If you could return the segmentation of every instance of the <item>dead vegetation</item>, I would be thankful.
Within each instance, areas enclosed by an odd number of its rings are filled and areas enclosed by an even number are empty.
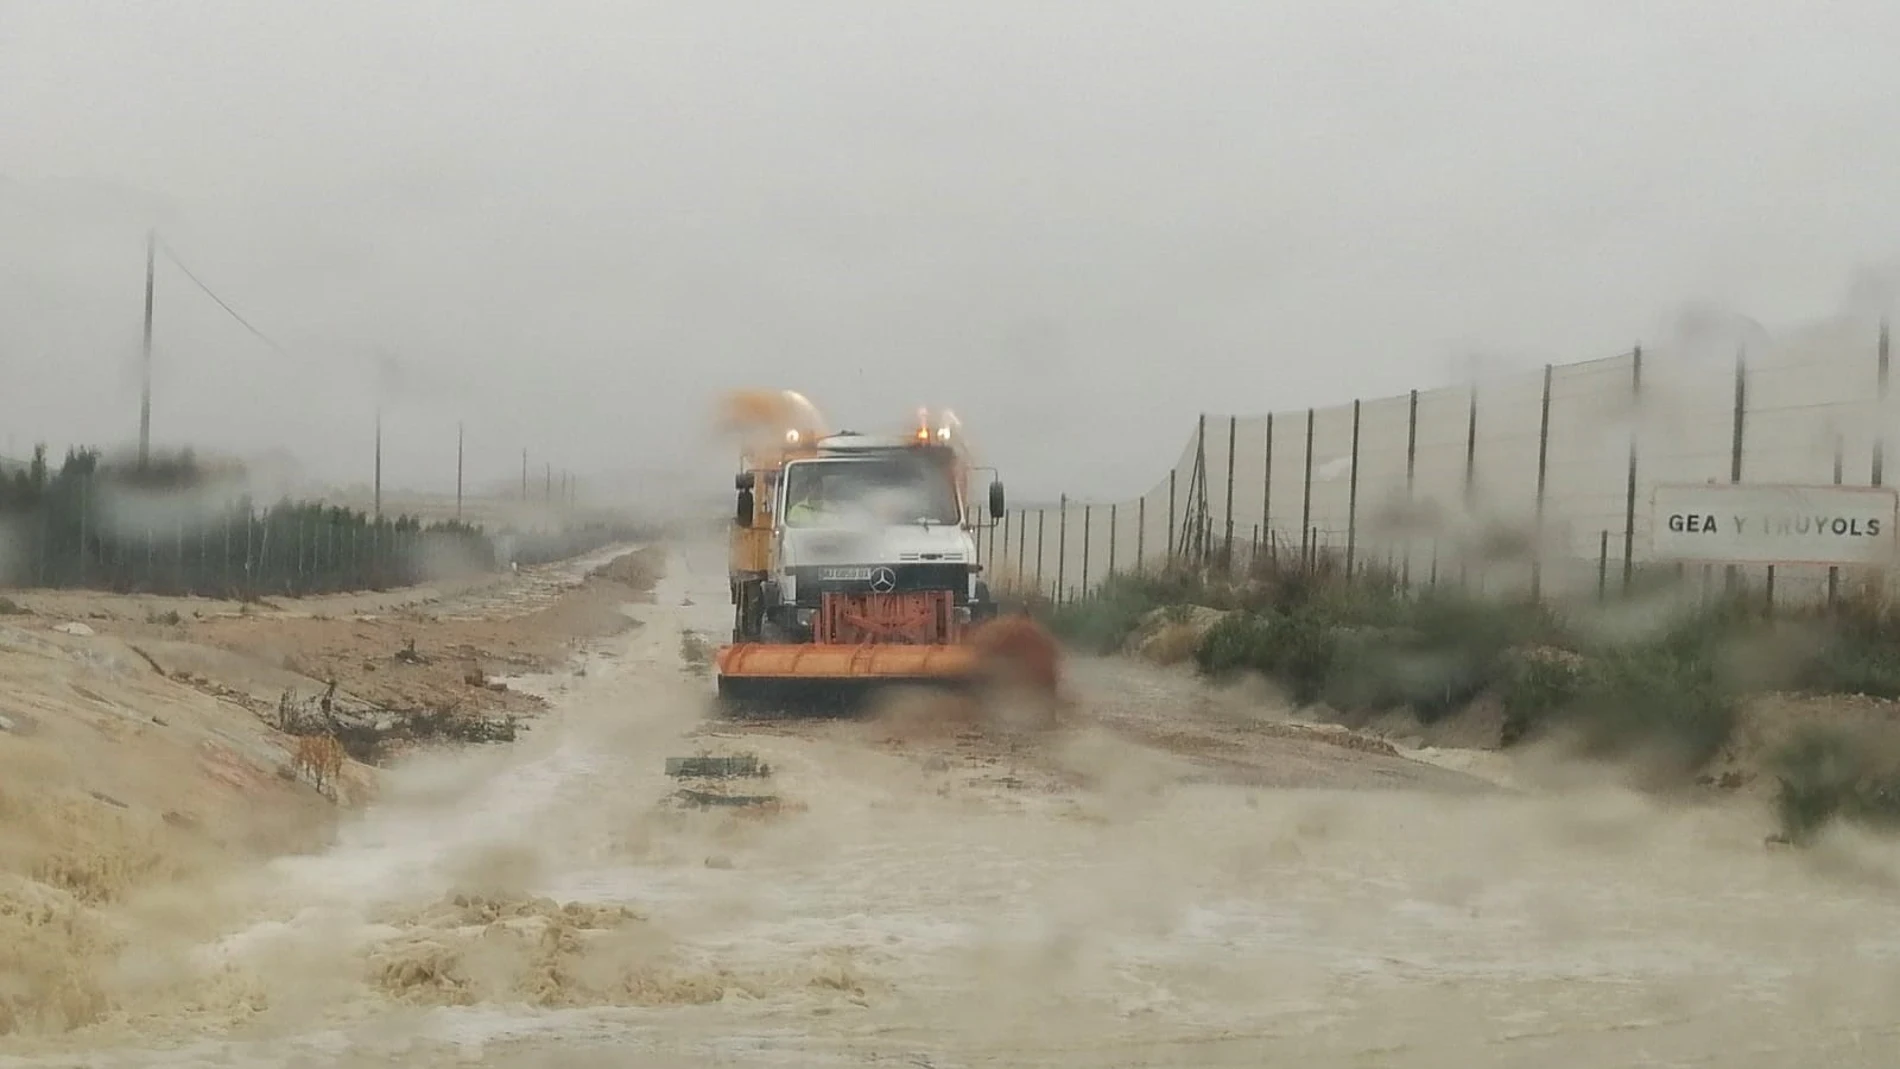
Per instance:
[[[638,593],[649,594],[663,573],[665,561],[664,549],[656,546],[648,546],[620,556],[590,571],[588,578],[616,583]]]
[[[367,765],[382,764],[406,749],[421,745],[449,743],[470,744],[514,741],[519,731],[518,719],[512,715],[485,715],[453,705],[435,708],[405,708],[357,704],[338,697],[335,681],[321,695],[300,697],[290,691],[283,692],[277,705],[273,727],[299,739],[300,755],[308,739],[330,739],[350,758]],[[314,778],[312,783],[322,789],[323,781]]]
[[[734,784],[734,780],[770,779],[772,768],[751,754],[717,755],[702,753],[691,757],[667,759],[665,771],[668,776],[684,782],[675,792],[675,801],[694,808],[722,807],[779,811],[784,806],[777,795],[750,792]]]
[[[682,660],[692,674],[703,677],[709,674],[713,658],[712,646],[698,633],[689,629],[681,631],[680,652]]]
[[[335,735],[327,732],[300,737],[293,759],[292,769],[298,774],[306,777],[319,792],[334,797],[337,777],[341,774],[345,755],[342,747]]]
[[[673,952],[672,942],[631,909],[546,899],[452,895],[417,913],[390,919],[403,933],[375,948],[369,959],[369,981],[379,991],[408,1003],[429,1006],[510,1003],[546,1007],[709,1005],[734,996],[756,999],[785,988],[824,991],[860,1004],[880,986],[862,972],[849,950],[821,952],[804,969],[747,974],[715,966],[689,964]]]

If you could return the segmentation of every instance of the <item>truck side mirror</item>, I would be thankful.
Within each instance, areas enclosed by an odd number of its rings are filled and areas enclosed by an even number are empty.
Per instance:
[[[751,489],[755,486],[756,474],[751,471],[745,471],[738,473],[735,477],[735,490],[747,490]]]
[[[1005,497],[1003,483],[999,480],[994,480],[990,483],[989,492],[989,509],[992,520],[1001,520],[1005,513]]]
[[[753,524],[755,507],[753,491],[748,488],[738,490],[735,520],[738,526],[750,528]]]

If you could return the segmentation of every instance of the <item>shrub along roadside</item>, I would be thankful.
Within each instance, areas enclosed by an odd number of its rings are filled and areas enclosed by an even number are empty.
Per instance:
[[[1670,623],[1634,637],[1605,638],[1573,625],[1563,614],[1525,603],[1469,596],[1451,588],[1402,594],[1394,583],[1345,584],[1335,577],[1257,571],[1233,581],[1184,573],[1110,579],[1098,597],[1059,606],[1035,606],[1058,634],[1081,650],[1116,652],[1158,610],[1195,604],[1229,611],[1199,638],[1192,657],[1199,673],[1214,679],[1254,671],[1281,684],[1301,704],[1323,703],[1348,716],[1406,708],[1428,724],[1488,696],[1503,709],[1502,746],[1561,731],[1594,756],[1640,753],[1680,780],[1696,776],[1724,751],[1750,697],[1774,690],[1816,695],[1857,694],[1900,700],[1900,611],[1874,597],[1851,597],[1833,614],[1764,619],[1754,606],[1723,600],[1681,609]],[[1900,762],[1874,762],[1849,736],[1808,733],[1762,758],[1779,787],[1778,812],[1790,840],[1803,841],[1829,819],[1900,828]]]
[[[1114,575],[1107,579],[1089,599],[1055,605],[1044,600],[1031,602],[1026,606],[1041,617],[1059,637],[1076,648],[1099,654],[1119,652],[1148,616],[1164,608],[1203,605],[1219,608],[1233,608],[1233,593],[1211,585],[1183,572],[1154,575]]]
[[[1784,840],[1799,844],[1810,842],[1825,825],[1836,818],[1879,829],[1900,829],[1900,767],[1893,762],[1890,749],[1871,747],[1843,731],[1804,724],[1772,757],[1771,768],[1778,782],[1777,813]]]

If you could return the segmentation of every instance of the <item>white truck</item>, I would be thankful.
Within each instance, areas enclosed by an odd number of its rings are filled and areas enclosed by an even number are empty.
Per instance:
[[[784,446],[769,456],[750,456],[737,479],[738,496],[729,574],[734,607],[733,643],[718,652],[721,693],[744,689],[768,693],[801,680],[832,683],[956,677],[970,672],[973,659],[966,640],[971,627],[995,616],[997,607],[976,555],[975,528],[999,521],[1006,507],[1001,481],[990,481],[984,517],[970,499],[971,468],[948,422],[934,429],[927,422],[908,435],[877,437],[846,431],[805,442],[797,430],[787,430]]]

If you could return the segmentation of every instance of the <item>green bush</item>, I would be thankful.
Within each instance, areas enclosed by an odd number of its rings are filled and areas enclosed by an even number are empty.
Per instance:
[[[1761,629],[1758,607],[1739,598],[1720,600],[1675,621],[1664,632],[1621,644],[1589,641],[1542,605],[1477,597],[1451,588],[1406,593],[1391,581],[1348,581],[1342,570],[1266,562],[1238,580],[1187,572],[1111,580],[1095,598],[1051,612],[1057,630],[1075,644],[1101,652],[1119,648],[1148,612],[1194,605],[1234,609],[1203,636],[1193,654],[1198,671],[1213,679],[1254,671],[1279,683],[1301,704],[1323,701],[1345,713],[1408,708],[1425,723],[1455,712],[1488,692],[1498,697],[1505,713],[1501,741],[1508,746],[1561,723],[1598,753],[1638,748],[1664,753],[1686,771],[1701,767],[1717,754],[1733,732],[1743,694],[1752,689],[1778,685],[1739,641],[1769,642],[1785,662],[1787,645]],[[1803,668],[1813,686],[1861,680],[1863,692],[1900,695],[1900,621],[1870,612],[1852,621],[1851,641],[1828,648]]]
[[[1869,594],[1844,600],[1830,619],[1818,621],[1822,640],[1796,671],[1795,686],[1810,693],[1853,693],[1888,699],[1900,699],[1900,623],[1891,606]]]
[[[1523,740],[1575,705],[1584,696],[1587,682],[1584,665],[1580,659],[1556,655],[1554,651],[1528,651],[1512,658],[1503,676],[1500,697],[1504,718],[1500,733],[1500,744],[1509,746]]]
[[[1269,619],[1254,612],[1239,612],[1224,617],[1213,625],[1202,638],[1194,654],[1195,665],[1204,674],[1213,678],[1226,678],[1240,672],[1256,668],[1264,658],[1264,652],[1270,645],[1272,631]]]
[[[1338,665],[1341,643],[1338,627],[1321,612],[1309,605],[1297,607],[1291,612],[1271,617],[1266,655],[1258,666],[1265,674],[1276,677],[1288,686],[1294,699],[1303,704],[1317,701],[1324,695]]]
[[[1039,607],[1053,632],[1075,647],[1095,653],[1112,653],[1121,649],[1146,616],[1158,609],[1177,610],[1183,620],[1192,605],[1224,600],[1211,596],[1211,588],[1194,576],[1179,572],[1148,575],[1111,575],[1090,597],[1056,606],[1043,601]]]
[[[1716,755],[1729,738],[1737,721],[1741,695],[1731,681],[1725,679],[1708,651],[1662,646],[1622,650],[1592,660],[1585,671],[1584,686],[1573,711],[1582,727],[1585,741],[1598,752],[1619,752],[1650,743],[1663,747],[1684,771],[1699,768]]]
[[[1542,610],[1443,593],[1405,599],[1386,585],[1355,586],[1285,577],[1275,580],[1279,603],[1228,618],[1205,637],[1196,660],[1205,674],[1222,675],[1246,668],[1283,682],[1299,702],[1325,701],[1343,711],[1376,711],[1409,706],[1426,722],[1459,708],[1501,681],[1511,644],[1552,628]]]
[[[1425,596],[1408,603],[1404,618],[1410,631],[1417,636],[1411,646],[1412,660],[1423,667],[1404,694],[1406,701],[1426,723],[1460,709],[1484,693],[1505,683],[1511,667],[1509,652],[1518,645],[1544,641],[1556,627],[1544,609],[1534,605],[1474,598],[1454,590]]]
[[[1900,770],[1882,765],[1860,741],[1841,731],[1806,725],[1770,758],[1770,767],[1777,779],[1777,814],[1784,838],[1796,843],[1806,843],[1832,820],[1843,819],[1874,827],[1889,828],[1900,826]]]
[[[1332,676],[1339,644],[1335,627],[1311,606],[1297,606],[1290,612],[1240,612],[1221,619],[1203,638],[1194,656],[1198,669],[1212,677],[1226,677],[1242,671],[1254,671],[1285,684],[1295,700],[1306,704],[1321,698]]]

